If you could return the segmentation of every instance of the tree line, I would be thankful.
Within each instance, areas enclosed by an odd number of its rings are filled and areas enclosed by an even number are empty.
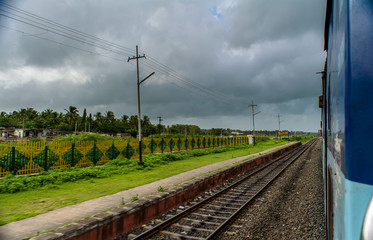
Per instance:
[[[115,133],[129,133],[133,136],[136,136],[138,129],[138,115],[129,116],[124,114],[121,118],[116,118],[114,112],[110,111],[106,111],[105,113],[99,112],[95,114],[87,113],[85,108],[81,116],[77,107],[73,106],[69,106],[64,112],[57,112],[51,109],[47,109],[41,112],[36,111],[34,108],[22,108],[18,111],[14,111],[9,113],[3,112],[0,113],[0,127],[8,128],[11,127],[28,129],[32,128],[45,129],[53,129],[61,131],[78,132],[82,132]],[[197,135],[201,134],[201,130],[198,126],[192,125],[185,125],[179,124],[165,127],[167,126],[160,124],[152,124],[149,117],[145,115],[142,118],[142,134],[146,136],[163,133],[176,134],[186,131],[189,135],[193,133]]]
[[[112,111],[107,111],[104,113],[98,112],[95,114],[87,113],[85,108],[81,116],[77,107],[73,106],[69,106],[64,112],[57,112],[51,109],[47,109],[41,112],[39,112],[32,108],[22,108],[18,111],[14,111],[9,113],[3,112],[0,113],[0,127],[7,128],[13,127],[27,129],[33,128],[44,129],[52,129],[61,131],[76,132],[85,132],[108,133],[112,134],[119,133],[129,133],[133,136],[136,136],[138,132],[138,119],[137,115],[128,116],[124,115],[117,119]],[[202,129],[198,126],[194,125],[178,124],[167,126],[160,124],[152,124],[149,117],[145,115],[142,119],[142,134],[145,136],[161,134],[177,135],[182,136],[195,136],[199,135],[210,136],[227,136],[238,131],[243,135],[247,135],[252,134],[251,130],[244,131],[231,129],[218,128]],[[263,130],[257,130],[256,135],[261,136],[276,136],[277,131]],[[296,132],[295,135],[307,135],[311,133],[300,132]]]

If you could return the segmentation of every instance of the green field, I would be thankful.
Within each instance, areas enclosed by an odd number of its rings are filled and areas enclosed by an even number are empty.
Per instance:
[[[204,155],[202,156],[186,157],[180,160],[162,161],[158,160],[146,167],[142,168],[136,167],[133,171],[123,174],[116,173],[100,178],[86,178],[72,182],[59,182],[55,184],[50,184],[29,190],[12,193],[4,193],[0,194],[0,224],[3,225],[15,221],[20,220],[50,211],[67,206],[79,203],[91,199],[111,194],[155,181],[213,163],[262,151],[266,149],[285,144],[290,141],[284,140],[268,140],[270,141],[260,142],[254,147],[248,145],[229,151]],[[198,150],[202,152],[207,150]]]

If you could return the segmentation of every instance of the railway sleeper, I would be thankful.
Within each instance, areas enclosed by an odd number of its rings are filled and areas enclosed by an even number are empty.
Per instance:
[[[185,218],[182,219],[182,221],[190,222],[197,225],[202,226],[220,226],[220,224],[215,222],[211,222],[202,220],[193,219],[185,217]]]
[[[165,235],[169,237],[169,239],[186,240],[190,239],[193,240],[204,240],[205,238],[196,237],[183,235],[181,234],[171,232],[163,230],[159,232],[160,234]]]
[[[207,212],[214,214],[230,214],[238,209],[233,209],[233,211],[230,209],[231,210],[227,209],[226,211],[222,209],[220,210],[222,211],[211,209],[202,208],[198,209],[198,211]]]
[[[225,197],[219,197],[219,199],[217,200],[213,200],[216,201],[220,201],[224,202],[222,201],[227,200],[225,201],[231,203],[234,202],[240,202],[244,203],[246,201],[244,200],[238,199],[233,197],[227,196],[223,196]]]
[[[194,212],[192,213],[191,214],[191,215],[207,219],[211,219],[223,221],[227,220],[229,218],[225,217],[215,216],[204,214]]]
[[[215,200],[211,202],[211,205],[214,206],[220,206],[231,207],[235,207],[235,206],[239,207],[246,201],[240,201],[243,203],[239,204],[241,203],[237,203],[233,201],[220,201],[220,198],[219,200]]]
[[[228,206],[226,205],[233,205],[231,204],[223,204],[215,205],[210,203],[208,206],[215,210],[222,210],[226,209],[231,210],[236,210],[239,209],[234,207]],[[241,206],[237,204],[236,204],[236,206]]]
[[[177,223],[171,225],[174,227],[178,227],[176,228],[182,229],[189,232],[204,232],[208,234],[212,233],[213,231],[214,230],[203,228],[199,228],[191,226],[188,226]]]

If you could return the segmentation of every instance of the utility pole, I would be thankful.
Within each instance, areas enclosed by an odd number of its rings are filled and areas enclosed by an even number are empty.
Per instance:
[[[139,79],[139,61],[137,61],[141,58],[146,58],[144,53],[141,57],[138,53],[138,47],[136,44],[136,56],[130,57],[128,57],[128,62],[131,60],[136,59],[137,67],[137,89],[138,107],[138,125],[139,143],[139,160],[138,165],[143,165],[144,163],[142,160],[142,143],[141,124],[141,116],[140,97],[140,84],[142,83],[155,73],[155,72],[152,73],[145,78],[141,81]]]
[[[252,116],[253,130],[253,146],[255,146],[255,127],[254,120],[254,116],[260,113],[261,111],[254,113],[254,107],[257,107],[256,103],[255,105],[252,99],[252,104],[250,104],[248,105],[249,109],[251,107],[252,112]]]
[[[159,136],[161,133],[160,134],[161,130],[161,123],[163,120],[161,116],[157,117],[159,118],[159,123],[158,127],[159,131]]]
[[[278,138],[281,138],[280,133],[280,124],[282,121],[280,119],[281,115],[279,114],[277,115],[278,119],[278,130],[279,128],[278,133]]]

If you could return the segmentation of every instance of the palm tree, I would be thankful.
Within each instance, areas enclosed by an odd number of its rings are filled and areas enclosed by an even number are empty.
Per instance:
[[[113,112],[111,111],[107,111],[106,114],[106,119],[109,120],[110,123],[114,122],[112,121],[115,120],[115,116]]]
[[[94,115],[97,128],[98,131],[102,131],[103,119],[102,113],[100,112],[98,112]]]
[[[69,123],[72,127],[73,128],[74,128],[73,124],[77,123],[77,119],[79,118],[78,110],[77,107],[73,106],[69,106],[69,110],[65,109],[65,111],[67,112],[66,115],[67,119],[68,117]]]
[[[59,124],[58,114],[59,116],[59,114],[51,109],[45,109],[41,114],[41,118],[42,118],[44,123],[44,127],[49,128],[53,127]]]
[[[84,127],[84,132],[88,131],[87,130],[86,122],[87,118],[87,115],[86,108],[84,108],[82,119],[82,123]]]

